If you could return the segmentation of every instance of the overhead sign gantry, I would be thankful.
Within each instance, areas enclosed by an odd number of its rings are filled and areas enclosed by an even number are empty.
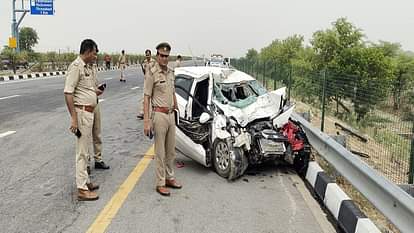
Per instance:
[[[20,52],[19,37],[19,26],[22,21],[24,17],[29,11],[31,15],[54,15],[54,3],[53,5],[54,0],[30,0],[30,9],[25,8],[25,0],[21,0],[21,8],[16,10],[16,0],[12,0],[12,11],[13,15],[11,27],[11,32],[12,36],[9,39],[9,48],[15,48],[17,52]],[[17,13],[22,13],[20,18],[17,22]]]

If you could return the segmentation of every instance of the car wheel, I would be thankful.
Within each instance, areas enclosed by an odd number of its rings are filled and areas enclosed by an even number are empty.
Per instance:
[[[299,151],[297,155],[295,156],[293,166],[296,171],[301,177],[305,177],[307,171],[310,158],[310,152],[306,152],[306,151],[302,149],[303,150]]]
[[[213,164],[216,172],[221,176],[225,178],[229,178],[230,168],[230,149],[226,141],[218,139],[214,142],[213,147]]]

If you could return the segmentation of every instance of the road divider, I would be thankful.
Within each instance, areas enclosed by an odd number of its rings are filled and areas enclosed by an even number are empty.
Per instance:
[[[41,78],[45,77],[66,75],[66,71],[54,71],[52,72],[40,72],[25,74],[18,74],[10,75],[0,76],[0,82],[7,81],[11,81],[29,79]],[[118,68],[116,67],[112,67],[109,69],[99,67],[98,70],[98,72],[111,70],[118,70]],[[131,67],[133,67],[137,64],[132,64]]]

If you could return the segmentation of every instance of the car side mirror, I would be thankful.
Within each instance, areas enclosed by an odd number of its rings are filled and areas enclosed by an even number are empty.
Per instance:
[[[210,120],[210,114],[209,114],[205,112],[203,112],[200,117],[199,120],[200,123],[203,124],[204,124]]]

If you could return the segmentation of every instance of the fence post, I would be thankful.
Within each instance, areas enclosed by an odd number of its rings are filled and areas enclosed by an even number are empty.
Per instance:
[[[273,87],[275,91],[277,88],[277,63],[275,63],[274,66],[274,75],[273,79],[274,83],[274,87]]]
[[[288,84],[288,101],[290,102],[291,93],[292,83],[292,66],[289,62],[289,75],[288,79],[289,77]]]
[[[265,84],[264,86],[267,90],[267,84],[265,76],[266,72],[266,60],[264,60],[263,63],[263,80]]]
[[[410,184],[413,184],[414,178],[414,119],[412,119],[412,127],[411,144],[410,162],[409,171],[408,183]]]
[[[322,95],[322,109],[321,126],[321,131],[324,132],[324,126],[325,110],[325,104],[326,88],[326,71],[327,73],[326,69],[324,69],[323,74]]]

